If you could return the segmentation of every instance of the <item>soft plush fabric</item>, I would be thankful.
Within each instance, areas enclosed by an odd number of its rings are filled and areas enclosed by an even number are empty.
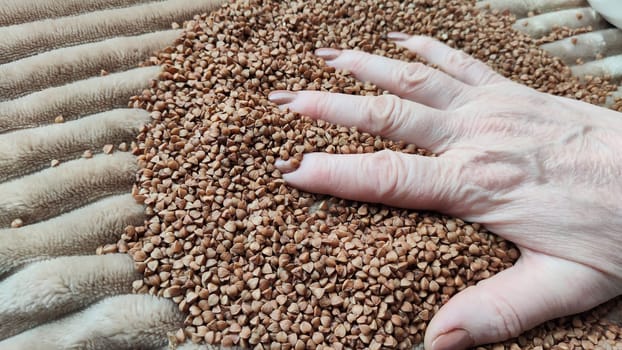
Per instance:
[[[129,146],[142,125],[149,120],[148,112],[127,108],[130,96],[140,93],[158,74],[160,67],[138,67],[152,52],[171,44],[181,32],[170,25],[215,8],[224,0],[3,0],[0,12],[0,349],[154,349],[167,347],[167,334],[178,329],[184,317],[172,302],[146,295],[132,295],[132,282],[139,277],[130,258],[124,254],[96,255],[96,247],[117,241],[126,226],[143,222],[143,207],[134,201],[130,193],[137,168],[134,156],[118,149],[121,144]],[[562,19],[570,26],[576,26],[577,12],[582,13],[582,22],[604,30],[608,25],[581,0],[531,1],[513,0],[487,0],[489,6],[512,9],[520,18],[516,28],[533,31],[532,35],[543,35]],[[576,58],[596,57],[597,52],[609,59],[575,70],[579,74],[598,72],[615,75],[621,52],[620,31],[609,29],[588,34],[578,47],[567,40],[546,45],[551,52],[568,58],[568,63],[575,64]],[[529,11],[555,12],[525,19]],[[115,145],[111,155],[103,152],[104,145]],[[82,156],[89,149],[94,156]],[[531,21],[527,27],[520,21]]]
[[[5,0],[0,9],[0,192],[0,349],[155,349],[168,346],[168,333],[179,329],[184,317],[171,301],[146,295],[132,295],[132,282],[139,278],[130,257],[124,254],[95,255],[97,247],[116,242],[127,226],[144,221],[144,209],[130,195],[137,168],[135,156],[118,148],[129,148],[138,131],[150,119],[147,111],[128,108],[129,98],[149,86],[151,80],[158,77],[159,67],[139,67],[152,53],[173,43],[182,31],[171,26],[173,22],[181,23],[197,14],[210,11],[221,4],[222,0]],[[108,154],[103,151],[105,145],[114,145],[113,153]],[[88,149],[93,155],[83,156]]]

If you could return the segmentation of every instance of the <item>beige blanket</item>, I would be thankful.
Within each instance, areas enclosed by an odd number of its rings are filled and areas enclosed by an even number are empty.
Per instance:
[[[96,255],[96,247],[117,241],[127,225],[142,223],[143,207],[134,201],[130,193],[137,166],[133,155],[127,152],[138,130],[150,118],[146,111],[128,108],[129,98],[149,86],[151,80],[158,77],[159,67],[140,68],[139,64],[156,51],[173,43],[181,31],[172,28],[172,22],[180,23],[197,14],[210,11],[222,2],[217,0],[4,0],[0,8],[0,157],[0,319],[0,349],[127,348],[159,348],[168,344],[167,335],[180,327],[183,317],[172,302],[145,295],[132,295],[132,283],[137,277],[131,259],[124,254]]]
[[[152,52],[172,44],[181,32],[172,25],[219,6],[220,0],[2,0],[0,13],[0,349],[125,348],[159,348],[168,346],[168,337],[180,327],[184,319],[172,302],[145,295],[132,295],[132,283],[137,277],[131,259],[124,254],[101,255],[107,248],[96,251],[97,247],[117,241],[127,226],[143,222],[143,208],[133,200],[130,193],[137,166],[129,149],[137,132],[149,118],[148,112],[128,107],[129,96],[142,92],[158,74],[159,67],[139,67],[139,63],[149,57]],[[509,0],[485,1],[494,7],[510,7],[520,18],[516,27],[535,36],[546,36],[556,24],[576,27],[591,25],[599,31],[582,35],[579,40],[568,39],[546,44],[550,51],[567,59],[577,74],[607,74],[621,78],[622,32],[612,29],[581,0],[531,1]],[[530,13],[544,12],[541,16],[527,17]]]

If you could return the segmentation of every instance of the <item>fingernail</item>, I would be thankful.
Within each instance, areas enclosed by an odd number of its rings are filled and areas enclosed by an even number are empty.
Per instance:
[[[290,158],[287,160],[277,159],[275,162],[275,167],[283,174],[287,174],[292,172],[298,169],[300,165],[300,161],[298,159],[294,158]]]
[[[462,329],[456,329],[444,334],[443,334],[436,338],[432,344],[432,350],[461,350],[466,349],[474,345],[474,342],[470,335],[466,330]]]
[[[274,91],[269,94],[268,99],[272,102],[281,105],[290,103],[296,98],[296,94],[292,92],[286,91]]]
[[[319,57],[325,60],[326,61],[330,61],[336,59],[341,53],[341,51],[336,49],[328,48],[322,48],[315,50],[314,54]]]
[[[387,38],[391,39],[389,40],[399,41],[403,41],[407,40],[411,38],[411,35],[405,33],[399,32],[391,32],[387,34]]]

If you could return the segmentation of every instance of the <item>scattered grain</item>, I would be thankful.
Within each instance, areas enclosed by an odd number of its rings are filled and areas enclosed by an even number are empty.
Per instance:
[[[105,144],[102,149],[105,154],[110,154],[112,153],[114,149],[114,145],[112,144]]]
[[[458,292],[513,265],[518,257],[518,250],[479,225],[433,214],[346,201],[302,192],[285,185],[274,164],[280,158],[297,164],[307,152],[366,153],[387,149],[424,155],[432,154],[413,145],[392,142],[357,130],[313,120],[280,109],[266,99],[273,90],[321,90],[373,96],[384,92],[373,85],[355,80],[348,72],[336,71],[312,54],[319,47],[354,48],[404,60],[418,59],[386,40],[386,33],[395,31],[434,36],[488,63],[503,75],[542,91],[599,104],[615,86],[602,79],[579,81],[561,61],[534,47],[537,42],[511,29],[512,17],[476,12],[472,1],[454,0],[376,1],[271,1],[247,0],[231,2],[209,15],[198,16],[184,24],[182,37],[147,63],[163,65],[159,80],[129,104],[151,111],[152,122],[141,131],[133,148],[140,166],[134,195],[146,204],[149,219],[122,240],[145,277],[137,290],[171,298],[187,316],[183,336],[194,341],[262,348],[407,348],[422,342],[427,324],[443,303]],[[569,337],[560,337],[578,347]]]
[[[13,228],[17,228],[22,227],[24,223],[23,223],[22,219],[18,218],[12,221],[10,225],[12,229]]]
[[[84,158],[88,159],[93,157],[93,154],[91,150],[85,150],[82,155],[82,158]]]

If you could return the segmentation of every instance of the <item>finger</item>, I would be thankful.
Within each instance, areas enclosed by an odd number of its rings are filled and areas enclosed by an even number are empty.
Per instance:
[[[347,126],[354,126],[373,135],[381,136],[398,141],[413,143],[439,153],[446,147],[448,136],[452,134],[447,129],[448,119],[439,111],[414,102],[401,99],[393,95],[367,96],[360,96],[312,91],[289,92],[285,91],[275,91],[269,95],[270,100],[281,106],[315,119],[321,119],[335,124]]]
[[[94,255],[86,256],[64,257],[33,264],[8,277],[0,283],[0,340],[40,324],[78,310],[106,297],[123,293],[131,293],[133,281],[140,278],[135,269],[132,259],[127,254],[112,254],[100,256]]]
[[[13,220],[20,219],[26,224],[32,223],[47,219],[87,204],[100,198],[129,191],[134,181],[137,164],[134,156],[127,152],[116,152],[112,154],[95,155],[92,159],[83,159],[73,160],[45,170],[0,184],[0,227],[8,227]]]
[[[46,221],[13,229],[0,229],[0,279],[12,271],[28,263],[61,256],[94,254],[98,247],[107,243],[116,242],[121,236],[126,226],[142,224],[144,219],[144,208],[134,200],[131,194],[124,194],[106,198],[78,209]]]
[[[359,80],[371,82],[388,91],[401,97],[413,100],[433,108],[446,109],[456,106],[458,97],[468,86],[442,72],[420,63],[410,63],[353,50],[342,51],[331,49],[318,49],[314,54],[325,59],[328,66],[348,70],[354,74]]]
[[[494,71],[484,63],[470,56],[462,51],[454,49],[432,38],[424,36],[412,36],[402,33],[390,33],[389,38],[394,39],[397,44],[406,48],[416,53],[425,59],[428,63],[437,65],[441,69],[453,77],[468,85],[477,86],[497,83],[507,81],[504,77]]]
[[[521,333],[547,320],[584,311],[609,299],[617,294],[615,285],[611,278],[597,271],[583,265],[527,251],[524,251],[518,263],[513,267],[462,291],[441,308],[428,327],[425,338],[425,349],[430,350],[460,350],[476,345],[501,341],[517,336]]]
[[[33,350],[80,349],[102,350],[109,349],[158,349],[167,344],[167,333],[174,331],[183,325],[183,316],[171,300],[159,298],[148,295],[135,295],[130,294],[107,298],[79,313],[74,314],[54,322],[43,325],[0,342],[0,349],[29,349]]]
[[[309,192],[327,194],[346,199],[385,204],[405,208],[451,211],[452,195],[458,192],[458,178],[455,170],[446,159],[410,155],[386,150],[371,154],[335,155],[323,153],[311,153],[305,155],[298,169],[292,172],[283,174],[284,180],[291,185]],[[287,169],[287,162],[278,161],[276,166],[280,169]]]

